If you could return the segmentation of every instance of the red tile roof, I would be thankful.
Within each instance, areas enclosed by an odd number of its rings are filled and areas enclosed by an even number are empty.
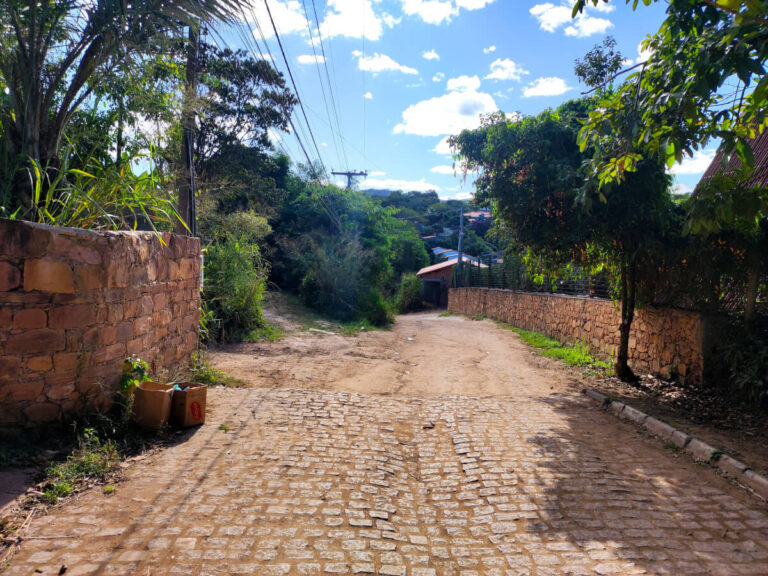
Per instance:
[[[768,130],[764,130],[763,133],[758,135],[750,144],[754,154],[755,160],[755,171],[747,182],[747,186],[752,187],[768,187]],[[742,164],[735,151],[725,166],[722,165],[723,153],[719,150],[702,177],[700,183],[705,182],[718,173],[723,173],[728,174],[740,168]]]

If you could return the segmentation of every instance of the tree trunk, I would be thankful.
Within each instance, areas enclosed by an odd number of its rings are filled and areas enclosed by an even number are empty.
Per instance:
[[[636,380],[636,376],[628,365],[628,357],[631,326],[634,318],[636,287],[636,255],[629,257],[629,262],[624,259],[621,266],[621,310],[620,341],[615,368],[616,376],[625,381],[630,382]]]
[[[196,235],[196,229],[194,171],[194,161],[195,109],[197,93],[197,74],[199,45],[197,29],[190,25],[186,77],[186,82],[182,114],[182,145],[181,149],[182,159],[182,167],[178,190],[178,203],[179,213],[186,226],[179,222],[175,231],[179,234],[185,234]]]

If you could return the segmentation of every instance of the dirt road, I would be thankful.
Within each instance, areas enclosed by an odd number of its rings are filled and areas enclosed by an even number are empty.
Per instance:
[[[441,316],[436,313],[401,315],[391,330],[362,333],[355,338],[329,333],[333,330],[294,332],[281,341],[237,345],[211,354],[214,365],[254,386],[303,388],[355,392],[370,394],[416,396],[424,397],[448,394],[479,396],[539,396],[553,391],[573,390],[576,385],[561,368],[536,355],[512,332],[498,328],[491,320],[475,321],[459,316]]]
[[[215,354],[215,364],[252,385],[251,389],[210,389],[207,424],[182,435],[180,443],[133,464],[112,495],[94,490],[32,522],[26,539],[7,570],[7,574],[267,575],[379,574],[389,576],[519,576],[659,574],[688,575],[765,575],[768,564],[768,508],[726,481],[597,408],[582,396],[566,371],[526,350],[513,334],[488,323],[424,313],[401,318],[392,330],[347,337],[319,332],[296,333],[279,342],[237,346]]]

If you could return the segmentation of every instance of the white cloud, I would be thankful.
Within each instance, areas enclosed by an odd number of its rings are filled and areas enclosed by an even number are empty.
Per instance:
[[[446,136],[441,139],[438,143],[431,151],[441,155],[448,156],[452,156],[452,151],[450,146],[449,141],[450,136]]]
[[[483,49],[483,53],[488,54],[493,52],[497,49],[495,45],[492,45],[488,47]]]
[[[364,37],[373,41],[380,39],[383,31],[382,22],[391,27],[397,23],[389,14],[383,17],[388,19],[383,21],[374,12],[371,0],[328,0],[326,17],[320,25],[321,33],[329,38],[339,36],[359,39]]]
[[[364,98],[368,100],[372,100],[373,98],[373,96],[371,92],[369,91],[364,94]]]
[[[397,18],[387,13],[382,13],[381,18],[382,22],[390,29],[397,25],[401,23],[402,18]]]
[[[307,30],[307,24],[301,3],[296,0],[271,0],[269,5],[271,14],[280,35],[287,35],[293,33],[305,34]],[[261,24],[261,30],[267,39],[274,37],[274,33],[264,0],[252,0],[249,7],[251,12],[247,14],[249,20],[254,19]]]
[[[358,58],[358,69],[365,71],[369,71],[375,74],[385,71],[395,71],[412,75],[418,74],[417,70],[411,67],[405,66],[398,63],[390,57],[383,54],[375,53],[371,56],[364,56],[361,51],[355,50],[351,54]]]
[[[587,15],[583,15],[576,18],[573,25],[566,27],[564,31],[567,36],[580,37],[580,38],[587,37],[597,34],[603,34],[609,29],[613,27],[613,23],[609,20],[601,18],[595,18]]]
[[[367,178],[359,183],[359,188],[364,189],[368,188],[396,190],[425,192],[433,190],[439,191],[440,187],[428,182],[423,178],[417,181],[413,181],[398,179]]]
[[[441,72],[437,72],[432,78],[432,81],[435,82],[440,82],[445,79],[445,74]]]
[[[276,144],[282,141],[282,136],[277,132],[270,128],[270,129],[267,130],[267,135],[271,142]]]
[[[300,64],[319,64],[325,62],[325,57],[321,55],[316,55],[300,55],[297,59]]]
[[[441,96],[419,102],[408,107],[402,114],[402,122],[394,127],[394,134],[402,133],[425,136],[435,136],[457,134],[465,129],[473,129],[479,126],[481,114],[488,114],[498,110],[492,95],[469,89],[462,91],[453,91]]]
[[[452,197],[452,199],[459,200],[471,200],[475,197],[473,192],[461,192],[456,194]]]
[[[615,9],[615,5],[603,2],[600,2],[596,5],[589,4],[586,9],[592,10],[603,13],[612,13]]]
[[[590,11],[606,14],[615,10],[612,5],[599,4],[597,8],[589,3],[583,12],[572,18],[572,4],[565,2],[558,5],[549,2],[535,5],[529,10],[530,14],[536,18],[541,29],[553,33],[570,22],[572,24],[565,27],[564,31],[567,36],[582,37],[605,33],[609,29],[613,27],[613,23],[608,19],[591,16]]]
[[[490,73],[484,79],[505,80],[509,80],[522,81],[522,76],[530,73],[511,59],[506,58],[504,59],[496,59],[490,66]]]
[[[687,185],[683,183],[675,183],[670,190],[673,195],[683,195],[692,193],[693,189]]]
[[[427,60],[439,60],[440,58],[439,56],[433,48],[432,50],[426,51],[422,53],[422,57]]]
[[[450,21],[452,17],[457,15],[459,11],[450,0],[402,0],[403,11],[406,15],[413,16],[417,16],[426,23],[431,24],[439,24]]]
[[[369,173],[368,171],[368,176],[377,177],[385,176],[388,173],[384,171],[370,171]]]
[[[639,43],[637,47],[637,58],[633,60],[629,59],[624,62],[625,65],[629,65],[638,64],[645,62],[650,58],[653,53],[653,49],[643,49],[642,43]]]
[[[571,89],[564,80],[558,77],[544,77],[542,78],[538,78],[523,90],[523,96],[526,98],[541,96],[555,96],[563,94]]]
[[[674,175],[699,175],[704,173],[714,158],[716,151],[715,149],[704,149],[694,152],[694,156],[684,158],[682,162],[675,164],[667,171]]]
[[[464,75],[456,78],[448,79],[446,86],[448,91],[455,91],[460,92],[475,91],[480,88],[481,82],[478,76],[468,76]]]
[[[455,0],[457,7],[470,11],[481,9],[487,5],[493,3],[494,0]]]
[[[328,146],[327,142],[321,142],[321,147],[327,148]]]
[[[454,175],[456,172],[453,166],[447,165],[439,165],[431,168],[429,172],[440,174],[450,175]]]

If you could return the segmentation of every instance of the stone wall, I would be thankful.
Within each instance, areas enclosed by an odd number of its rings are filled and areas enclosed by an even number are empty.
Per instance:
[[[64,228],[0,219],[0,428],[15,429],[35,423],[57,421],[73,410],[109,404],[110,393],[118,386],[124,359],[132,353],[149,362],[155,373],[186,365],[198,343],[201,261],[199,239],[163,233],[162,240],[151,232],[98,232]]]
[[[583,342],[597,355],[607,359],[614,357],[619,344],[620,311],[617,303],[607,300],[559,295],[517,292],[482,288],[461,288],[449,290],[448,311],[474,316],[483,314],[523,329],[539,332],[561,341],[570,343]],[[704,369],[705,323],[700,314],[675,309],[649,307],[636,310],[630,337],[629,363],[632,369],[665,375],[675,371],[683,381],[702,382]]]

